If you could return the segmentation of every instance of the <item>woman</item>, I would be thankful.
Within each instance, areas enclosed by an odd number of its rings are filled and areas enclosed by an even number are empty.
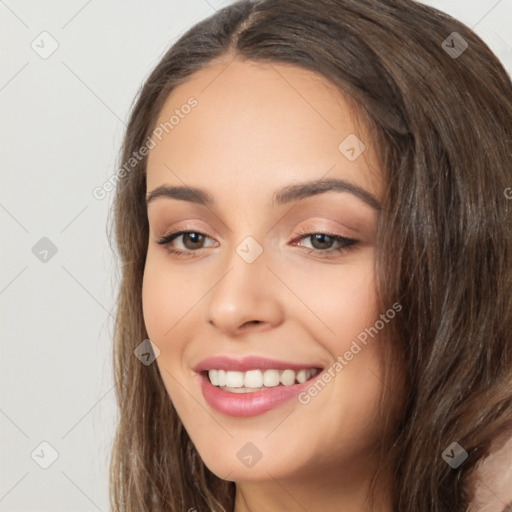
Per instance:
[[[118,181],[113,224],[122,271],[115,330],[115,375],[120,418],[110,467],[113,510],[191,511],[330,510],[359,511],[503,511],[509,501],[512,422],[512,206],[505,191],[512,185],[512,82],[495,56],[470,29],[443,13],[409,0],[266,0],[237,2],[192,28],[166,53],[140,91],[127,129],[122,156],[123,172]]]

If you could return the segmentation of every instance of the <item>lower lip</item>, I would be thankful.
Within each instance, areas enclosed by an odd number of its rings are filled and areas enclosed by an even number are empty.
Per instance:
[[[229,416],[238,417],[247,417],[257,415],[278,407],[284,403],[294,398],[303,390],[311,385],[313,378],[301,383],[288,386],[280,385],[267,390],[243,393],[233,393],[222,390],[218,387],[211,384],[208,378],[205,374],[200,374],[202,392],[205,399],[212,408],[221,413]],[[314,377],[319,377],[319,373]]]

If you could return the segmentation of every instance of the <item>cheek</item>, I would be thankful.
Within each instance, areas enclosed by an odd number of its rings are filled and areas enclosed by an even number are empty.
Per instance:
[[[185,283],[179,272],[172,268],[165,259],[165,255],[156,254],[150,249],[147,256],[142,285],[142,307],[145,324],[149,337],[156,342],[166,339],[175,331],[174,327],[177,323],[197,300],[192,300],[200,292],[194,293],[193,282]]]
[[[283,281],[289,284],[299,301],[290,299],[290,305],[295,303],[297,308],[304,311],[299,314],[299,309],[295,310],[295,318],[300,320],[305,328],[310,332],[314,329],[317,335],[317,339],[328,346],[329,351],[333,353],[340,353],[344,347],[348,343],[362,331],[373,324],[378,316],[376,286],[373,265],[373,253],[369,251],[361,255],[359,260],[346,265],[316,265],[314,271],[307,272],[303,269],[298,269],[291,266],[287,269],[282,268]]]
[[[366,268],[357,273],[355,272],[351,275],[347,275],[336,294],[333,302],[332,307],[329,311],[332,319],[333,329],[340,338],[344,340],[356,338],[364,329],[373,325],[379,313],[377,310],[377,295],[374,274],[370,268]]]
[[[187,298],[192,295],[194,291],[180,282],[180,277],[165,261],[161,261],[161,256],[148,254],[143,277],[142,290],[142,307],[144,320],[148,336],[151,340],[160,350],[160,354],[156,361],[164,384],[171,399],[176,407],[181,403],[180,388],[176,380],[182,382],[181,368],[183,357],[183,350],[187,343],[186,333],[180,330],[185,323],[180,321],[191,307],[186,305],[192,300]]]

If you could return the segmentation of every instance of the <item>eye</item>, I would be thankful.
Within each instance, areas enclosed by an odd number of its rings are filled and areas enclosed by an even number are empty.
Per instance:
[[[323,232],[314,232],[303,230],[298,233],[301,237],[295,239],[293,245],[297,245],[309,253],[314,253],[319,254],[322,256],[326,255],[330,256],[336,253],[344,253],[357,244],[360,241],[335,234]],[[298,240],[305,240],[303,239],[309,240],[311,244],[310,248],[294,243]]]
[[[297,246],[309,254],[314,253],[322,256],[330,256],[346,252],[360,241],[331,233],[321,232],[311,232],[304,229],[298,233],[301,236],[293,240],[292,245]],[[206,239],[212,240],[209,236],[201,232],[181,230],[167,234],[158,240],[157,244],[164,246],[169,253],[181,256],[195,256],[194,252],[199,252],[199,249],[205,248],[204,243]],[[312,247],[306,247],[296,242],[309,239]],[[174,247],[173,243],[181,238],[183,249]]]
[[[197,252],[198,249],[203,249],[202,244],[204,244],[204,239],[209,238],[206,234],[196,231],[184,231],[182,230],[168,234],[158,240],[157,243],[164,246],[169,253],[188,256],[193,252]],[[183,251],[172,246],[173,242],[182,236],[182,243],[185,247]]]

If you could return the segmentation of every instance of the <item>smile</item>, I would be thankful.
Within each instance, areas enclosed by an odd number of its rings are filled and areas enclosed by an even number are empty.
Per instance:
[[[280,361],[257,357],[248,357],[238,360],[223,356],[207,358],[194,368],[200,379],[201,391],[206,402],[216,411],[231,417],[247,417],[261,414],[278,407],[294,398],[303,390],[311,384],[311,380],[316,377],[324,368],[320,365],[306,365]]]
[[[289,386],[302,383],[314,376],[320,371],[316,368],[296,370],[288,369],[283,370],[273,369],[269,369],[265,370],[259,369],[250,370],[245,372],[237,371],[227,371],[220,369],[212,369],[208,371],[208,377],[211,384],[218,387],[223,390],[234,393],[244,393],[265,390],[278,386]]]

